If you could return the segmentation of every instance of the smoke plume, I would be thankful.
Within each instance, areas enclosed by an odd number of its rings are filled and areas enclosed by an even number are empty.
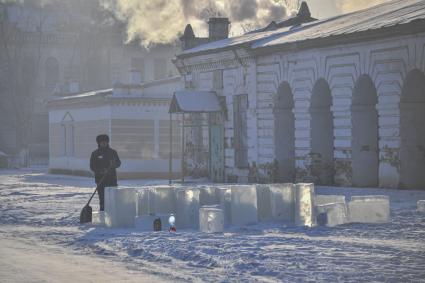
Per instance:
[[[335,2],[337,9],[343,13],[353,12],[354,11],[364,9],[380,4],[391,1],[392,0],[354,0],[356,1],[350,0],[335,0]]]
[[[295,1],[273,0],[160,0],[101,0],[103,7],[112,11],[121,20],[127,23],[127,34],[128,40],[139,38],[144,46],[149,46],[155,44],[159,44],[170,43],[176,40],[188,22],[192,25],[196,33],[205,36],[206,26],[206,22],[209,17],[219,16],[229,18],[232,24],[232,29],[233,33],[239,33],[241,28],[248,25],[253,28],[269,24],[272,20],[279,21],[286,17],[292,12],[291,7],[287,7],[286,3]],[[294,10],[299,7],[293,7]]]

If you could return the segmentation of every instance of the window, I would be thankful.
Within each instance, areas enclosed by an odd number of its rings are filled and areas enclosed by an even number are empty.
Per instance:
[[[166,78],[167,74],[167,61],[166,59],[158,58],[156,59],[154,59],[154,79],[156,80],[164,78]]]
[[[132,70],[136,71],[140,73],[140,82],[143,82],[145,79],[145,68],[144,59],[142,58],[132,58],[131,61],[131,70]]]
[[[74,156],[75,149],[74,142],[74,120],[68,111],[63,118],[61,123],[62,127],[63,143],[63,156],[70,157]]]
[[[234,96],[233,111],[234,109],[234,139],[235,161],[235,165],[240,168],[248,167],[248,146],[247,142],[248,138],[247,133],[247,117],[248,101],[248,97],[246,94]]]

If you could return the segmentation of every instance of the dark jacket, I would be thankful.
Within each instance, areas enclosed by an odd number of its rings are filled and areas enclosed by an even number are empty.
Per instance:
[[[99,148],[92,152],[90,160],[90,168],[95,174],[95,180],[96,184],[99,184],[105,174],[105,170],[110,168],[107,175],[100,186],[106,187],[109,186],[117,186],[117,179],[116,168],[120,167],[121,162],[116,151],[108,147],[104,148]]]

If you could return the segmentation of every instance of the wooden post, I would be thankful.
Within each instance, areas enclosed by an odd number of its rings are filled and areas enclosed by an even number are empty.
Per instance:
[[[184,183],[185,177],[185,135],[185,129],[184,125],[185,121],[185,116],[183,112],[182,117],[182,151],[181,162],[182,180],[182,184]]]
[[[172,141],[173,143],[172,134],[172,114],[170,111],[170,117],[169,134],[170,143],[169,160],[169,185],[171,185],[172,181],[172,147],[173,146]]]

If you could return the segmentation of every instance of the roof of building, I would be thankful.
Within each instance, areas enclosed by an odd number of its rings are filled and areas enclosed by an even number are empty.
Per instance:
[[[88,102],[125,99],[152,99],[169,100],[173,92],[176,88],[175,86],[181,83],[181,79],[180,75],[175,77],[170,77],[158,80],[150,81],[139,84],[125,84],[119,83],[115,84],[113,89],[98,90],[82,93],[53,98],[48,100],[47,103],[50,106],[59,105],[77,102]]]
[[[213,91],[178,91],[173,94],[169,112],[172,113],[198,113],[219,112],[222,110],[217,94]]]
[[[113,93],[113,89],[106,89],[104,90],[98,90],[82,93],[73,95],[69,95],[65,96],[57,97],[50,99],[49,102],[52,101],[62,101],[79,99],[83,98],[96,97],[110,95]]]
[[[178,57],[184,57],[193,55],[200,53],[215,51],[221,49],[227,49],[238,46],[244,45],[252,49],[281,45],[328,39],[369,31],[374,31],[382,29],[414,23],[418,23],[416,27],[425,32],[425,0],[395,0],[363,10],[326,19],[288,27],[277,28],[276,30],[248,33],[241,36],[225,39],[198,46],[194,48],[183,51]],[[418,32],[412,29],[412,33]]]

